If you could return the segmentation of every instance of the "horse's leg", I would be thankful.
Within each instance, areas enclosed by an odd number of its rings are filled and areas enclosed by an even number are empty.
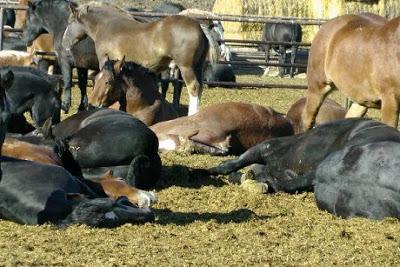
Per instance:
[[[286,50],[284,45],[279,45],[279,63],[280,65],[285,64],[286,60]],[[281,66],[278,67],[279,71],[279,77],[283,78],[285,69],[285,67]]]
[[[180,67],[182,77],[185,82],[188,91],[189,97],[189,105],[188,114],[189,116],[194,114],[198,112],[200,104],[200,100],[202,91],[202,87],[200,83],[197,79],[193,68],[189,67]]]
[[[309,81],[309,87],[307,91],[306,102],[302,115],[302,125],[303,130],[307,130],[312,128],[314,126],[316,117],[318,113],[320,107],[326,97],[332,90],[332,85],[320,83],[311,85]]]
[[[232,160],[226,161],[215,167],[209,169],[206,171],[210,174],[225,174],[225,175],[238,170],[251,164],[258,163],[263,165],[264,161],[262,157],[262,152],[261,150],[263,146],[257,145],[259,146],[254,146],[245,152],[236,159]]]
[[[70,64],[65,60],[63,61],[65,62],[61,61],[61,69],[63,77],[64,86],[63,99],[61,107],[64,111],[67,114],[71,105],[71,98],[72,78],[72,68]]]
[[[297,55],[297,49],[298,49],[297,45],[293,45],[292,47],[291,56],[291,64],[293,65],[295,63],[295,59]],[[292,65],[290,68],[290,77],[293,78],[294,76],[294,68]]]
[[[179,110],[180,100],[182,88],[183,86],[181,82],[179,81],[181,77],[179,68],[175,67],[174,68],[173,72],[173,77],[174,81],[173,84],[174,88],[173,99],[173,106],[177,111]]]
[[[160,82],[162,98],[164,100],[166,99],[166,95],[169,85],[170,74],[169,69],[168,70],[161,72],[160,76],[161,76]]]
[[[396,98],[393,94],[387,94],[383,95],[382,102],[381,113],[382,111],[382,121],[387,124],[393,127],[397,128],[398,123],[399,109],[399,104]]]
[[[350,108],[347,112],[345,116],[345,118],[354,118],[363,117],[366,113],[367,111],[367,107],[362,106],[357,103],[353,102],[350,107]]]
[[[37,68],[46,73],[48,73],[48,70],[50,65],[49,61],[44,59],[40,59],[38,62]]]
[[[266,67],[263,75],[266,75],[264,76],[268,75],[270,67],[269,68],[268,62],[269,64],[270,52],[270,47],[271,49],[270,45],[266,44],[268,45],[265,45],[265,55]]]
[[[81,95],[81,102],[78,108],[79,111],[86,110],[88,109],[88,103],[87,90],[88,70],[84,68],[77,68],[78,76],[78,84],[80,89]]]

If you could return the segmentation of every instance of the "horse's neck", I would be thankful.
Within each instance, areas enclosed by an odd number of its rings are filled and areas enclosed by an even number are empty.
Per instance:
[[[111,20],[129,19],[126,15],[119,12],[115,10],[108,10],[100,9],[102,10],[89,12],[82,21],[85,27],[87,35],[93,39],[94,40],[96,40],[97,33],[98,33],[100,29],[104,29],[104,26],[106,26],[110,24]],[[132,21],[134,21],[133,18]]]
[[[61,43],[62,38],[68,24],[68,18],[69,12],[56,12],[55,14],[51,12],[49,12],[48,17],[43,20],[46,21],[46,26],[47,30],[51,36],[53,36],[55,42],[57,42]],[[59,6],[58,8],[52,8],[52,10],[58,10]]]

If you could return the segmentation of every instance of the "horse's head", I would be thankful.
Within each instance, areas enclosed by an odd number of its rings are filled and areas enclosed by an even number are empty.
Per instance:
[[[121,60],[119,60],[114,63],[112,60],[108,59],[103,66],[102,70],[98,73],[95,79],[95,83],[94,88],[92,93],[89,97],[89,105],[97,107],[107,107],[120,100],[122,89],[120,85],[120,77],[121,71],[126,62],[124,58]]]
[[[82,22],[84,19],[83,17],[87,14],[89,7],[90,6],[86,6],[79,8],[75,4],[71,3],[70,7],[71,13],[69,17],[68,24],[63,36],[62,44],[63,46],[66,50],[70,50],[81,40],[87,36],[86,30]]]
[[[32,42],[40,35],[48,32],[45,28],[45,24],[42,17],[43,12],[45,12],[42,7],[42,1],[29,1],[28,4],[28,8],[27,12],[25,25],[23,31],[23,35],[22,39],[28,46],[32,45]]]

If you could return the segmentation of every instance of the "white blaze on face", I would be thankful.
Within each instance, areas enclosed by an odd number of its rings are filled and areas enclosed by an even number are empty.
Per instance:
[[[189,94],[189,107],[188,116],[192,115],[198,112],[200,104],[200,100],[199,97],[195,96],[193,96]]]

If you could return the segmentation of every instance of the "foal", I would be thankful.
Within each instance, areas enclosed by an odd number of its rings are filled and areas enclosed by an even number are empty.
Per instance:
[[[158,122],[173,119],[177,117],[177,113],[173,108],[171,104],[164,100],[158,90],[157,79],[156,75],[147,69],[132,62],[127,62],[123,59],[118,61],[112,61],[108,58],[100,73],[96,76],[95,85],[92,93],[89,98],[89,104],[93,106],[102,107],[107,107],[112,105],[118,101],[120,105],[119,109],[125,111],[139,119],[147,125],[152,125]]]

